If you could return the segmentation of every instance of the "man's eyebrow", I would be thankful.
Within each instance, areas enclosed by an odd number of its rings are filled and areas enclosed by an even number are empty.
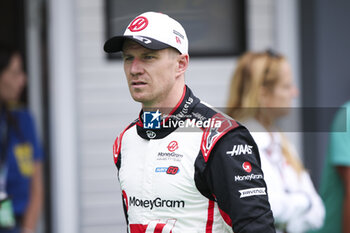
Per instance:
[[[139,55],[144,56],[150,56],[148,55],[156,56],[158,55],[158,51],[157,51],[148,50],[143,52]],[[126,51],[125,49],[122,53],[122,57],[130,56],[133,57],[135,56],[126,49]]]
[[[157,55],[158,54],[157,51],[147,51],[141,54],[144,56],[147,55]]]
[[[132,56],[132,55],[126,52],[122,52],[122,54],[121,54],[123,58],[128,56],[128,57]]]

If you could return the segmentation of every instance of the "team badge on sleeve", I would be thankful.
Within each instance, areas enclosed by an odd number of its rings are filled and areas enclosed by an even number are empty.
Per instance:
[[[202,139],[201,148],[202,153],[206,162],[208,161],[209,155],[216,142],[229,131],[237,127],[238,127],[238,123],[231,119],[230,119],[219,113],[218,113],[212,117],[212,121],[219,121],[221,122],[220,127],[213,127],[205,128]]]

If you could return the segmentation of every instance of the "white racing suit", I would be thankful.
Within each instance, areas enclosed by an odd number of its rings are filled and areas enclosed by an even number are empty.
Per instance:
[[[114,160],[118,170],[118,176],[121,187],[128,232],[133,233],[223,233],[227,232],[244,233],[268,233],[275,232],[272,213],[269,205],[266,187],[261,169],[258,149],[248,130],[237,122],[209,107],[194,96],[189,88],[185,87],[181,101],[173,110],[170,116],[160,121],[160,128],[148,129],[144,127],[144,112],[141,111],[140,117],[126,128],[115,141],[114,148]]]

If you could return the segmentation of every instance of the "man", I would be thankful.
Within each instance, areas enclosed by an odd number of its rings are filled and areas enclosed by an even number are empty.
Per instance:
[[[325,205],[326,211],[326,217],[323,226],[323,228],[314,232],[321,233],[326,233],[330,232],[335,233],[350,233],[350,155],[350,150],[349,146],[350,142],[350,101],[346,102],[334,117],[332,125],[332,131],[329,136],[329,142],[327,156],[321,184],[320,193]]]
[[[269,233],[274,232],[273,219],[263,178],[257,146],[247,130],[237,122],[223,115],[199,100],[185,84],[184,75],[189,63],[188,42],[185,31],[179,23],[165,14],[151,12],[147,12],[135,18],[128,26],[123,36],[116,36],[105,42],[104,51],[109,52],[123,51],[124,69],[132,98],[143,105],[139,118],[129,125],[116,140],[114,146],[114,160],[118,170],[118,176],[121,187],[125,214],[128,225],[128,231],[132,233],[151,232],[184,232],[189,233],[200,232],[213,233],[234,232],[238,233],[259,232]]]

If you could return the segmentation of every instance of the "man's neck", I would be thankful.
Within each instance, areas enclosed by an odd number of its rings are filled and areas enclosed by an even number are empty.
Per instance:
[[[146,103],[142,103],[142,109],[145,111],[154,111],[159,110],[162,114],[163,115],[167,115],[171,113],[172,111],[181,101],[184,95],[186,90],[185,86],[184,84],[181,88],[177,88],[173,93],[168,95],[170,97],[166,100],[161,101],[163,102],[153,103],[148,104]]]

